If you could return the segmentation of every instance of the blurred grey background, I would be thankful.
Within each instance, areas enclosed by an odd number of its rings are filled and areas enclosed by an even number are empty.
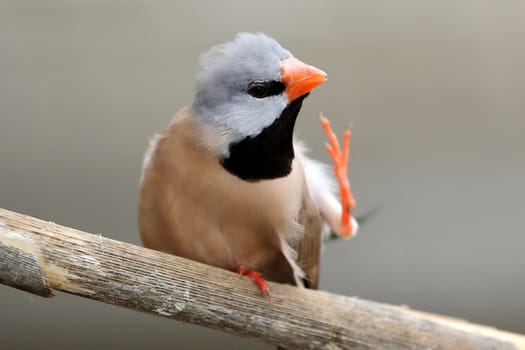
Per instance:
[[[358,238],[329,245],[323,255],[321,286],[323,290],[455,316],[517,332],[525,333],[525,239],[523,217],[525,194],[525,1],[448,1],[436,2],[407,1],[257,2],[223,1],[0,1],[0,207],[139,245],[136,221],[137,186],[143,152],[152,133],[163,129],[177,109],[191,102],[198,56],[210,46],[230,39],[239,31],[265,31],[298,57],[327,71],[330,79],[307,99],[298,123],[298,135],[307,141],[316,157],[329,161],[323,149],[324,135],[318,123],[317,112],[322,109],[339,131],[349,122],[354,125],[350,178],[358,201],[357,215],[379,207],[377,215],[363,226]],[[55,298],[47,300],[0,285],[0,331],[2,348],[109,349],[193,349],[234,348],[271,349],[268,345],[59,293]]]

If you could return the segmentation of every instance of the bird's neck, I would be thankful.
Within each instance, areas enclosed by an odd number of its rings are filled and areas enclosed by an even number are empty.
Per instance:
[[[272,179],[288,176],[292,169],[292,163],[294,158],[293,141],[293,132],[296,120],[306,94],[289,103],[278,118],[270,125],[257,135],[252,137],[247,137],[240,141],[230,145],[229,150],[229,156],[221,159],[220,162],[225,169],[232,174],[246,181],[254,181]]]

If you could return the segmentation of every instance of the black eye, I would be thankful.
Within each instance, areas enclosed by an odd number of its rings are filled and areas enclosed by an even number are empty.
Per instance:
[[[268,96],[269,88],[269,87],[266,83],[262,82],[258,82],[256,83],[252,83],[248,88],[247,92],[252,96],[256,98],[263,98]]]
[[[247,93],[256,98],[264,98],[269,96],[278,95],[284,91],[285,87],[283,83],[278,81],[260,81],[256,82],[252,82],[247,89]]]

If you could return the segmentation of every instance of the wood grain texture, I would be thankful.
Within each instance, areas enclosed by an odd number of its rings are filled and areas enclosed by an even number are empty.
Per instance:
[[[51,296],[51,289],[58,290],[125,307],[182,321],[201,325],[241,336],[256,338],[262,341],[292,349],[459,349],[525,349],[525,336],[518,335],[445,317],[423,313],[400,307],[273,283],[269,283],[272,293],[272,305],[268,304],[251,281],[227,271],[166,254],[69,228],[5,210],[0,208],[0,282],[38,295]]]

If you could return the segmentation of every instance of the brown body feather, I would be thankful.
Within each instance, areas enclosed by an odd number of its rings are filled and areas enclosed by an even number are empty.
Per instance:
[[[242,265],[262,273],[265,279],[283,283],[302,284],[302,270],[307,287],[313,288],[317,287],[321,234],[319,209],[312,200],[306,184],[304,170],[298,158],[294,159],[292,171],[287,177],[253,182],[244,181],[226,171],[221,165],[217,156],[208,150],[200,138],[206,134],[199,129],[199,124],[194,120],[190,108],[183,108],[178,112],[165,132],[157,137],[145,160],[143,176],[140,187],[139,222],[142,240],[146,247],[162,251],[230,270]]]

